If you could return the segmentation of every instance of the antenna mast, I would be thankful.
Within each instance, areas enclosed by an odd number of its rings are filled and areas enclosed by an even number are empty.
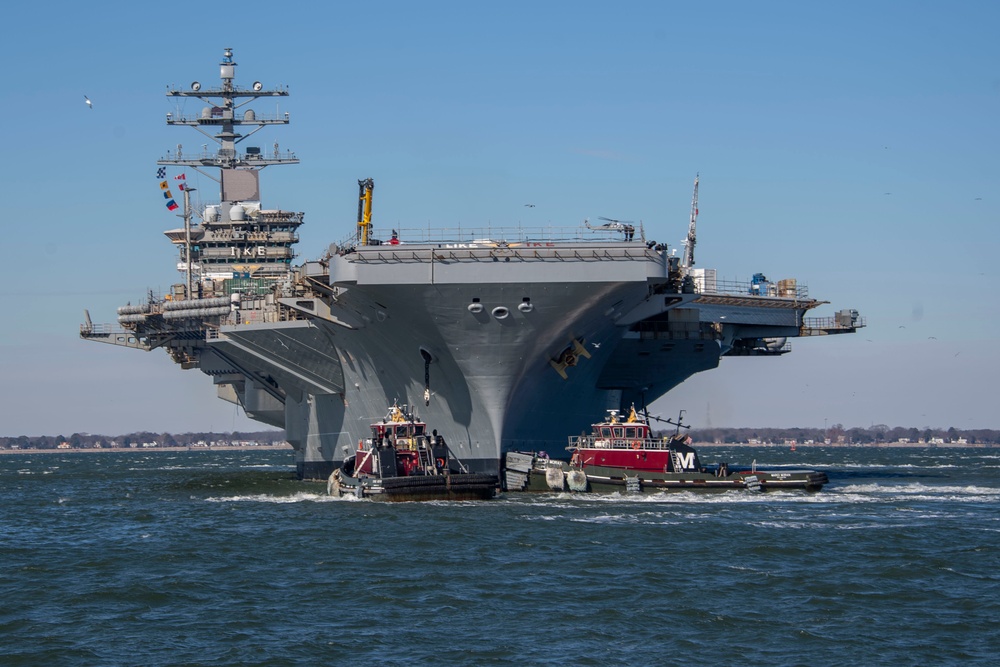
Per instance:
[[[698,202],[699,174],[696,174],[694,185],[690,220],[688,232],[685,241],[685,249],[683,259],[681,266],[684,268],[690,268],[695,264],[694,255],[694,249],[696,242],[696,221],[698,213]]]

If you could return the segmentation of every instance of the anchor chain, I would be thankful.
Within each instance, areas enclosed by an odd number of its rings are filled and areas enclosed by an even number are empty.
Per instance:
[[[421,349],[421,354],[424,360],[424,382],[425,380],[424,396],[425,406],[428,406],[430,401],[430,396],[429,367],[432,360],[430,353],[423,349]]]

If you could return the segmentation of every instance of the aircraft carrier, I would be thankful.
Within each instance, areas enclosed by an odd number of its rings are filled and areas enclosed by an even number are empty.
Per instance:
[[[791,350],[787,338],[852,332],[865,323],[855,310],[841,310],[824,319],[804,316],[820,304],[794,279],[771,281],[759,273],[746,283],[724,283],[712,269],[694,269],[697,178],[686,242],[676,250],[646,239],[642,225],[609,219],[562,228],[493,227],[450,229],[381,229],[372,222],[373,180],[359,180],[358,218],[320,258],[293,265],[303,212],[263,207],[259,175],[264,167],[299,163],[294,153],[248,143],[257,130],[289,123],[289,114],[257,114],[249,104],[289,94],[287,89],[236,85],[233,49],[225,49],[217,87],[169,88],[166,96],[179,101],[198,100],[205,105],[198,114],[167,113],[167,125],[194,128],[217,144],[190,154],[180,145],[160,160],[157,176],[168,208],[177,210],[185,225],[164,233],[177,248],[182,282],[137,304],[120,307],[117,324],[93,324],[88,313],[79,333],[84,339],[143,350],[164,349],[181,368],[198,369],[213,379],[220,398],[240,405],[249,418],[286,430],[302,479],[325,479],[393,403],[413,405],[422,420],[445,436],[455,455],[473,471],[496,473],[506,450],[561,452],[568,435],[581,432],[608,410],[647,405],[695,373],[715,368],[725,355],[778,356]],[[183,176],[194,170],[219,182],[219,197],[194,203]]]

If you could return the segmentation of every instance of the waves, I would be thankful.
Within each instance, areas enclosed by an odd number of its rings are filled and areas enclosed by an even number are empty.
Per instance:
[[[136,454],[52,458],[0,457],[0,626],[0,664],[213,665],[360,663],[391,665],[710,663],[734,660],[775,664],[991,664],[1000,648],[994,620],[1000,615],[1000,478],[995,459],[974,454],[969,459],[853,450],[822,454],[831,482],[821,493],[729,491],[705,495],[689,492],[642,495],[509,494],[484,502],[385,503],[325,496],[325,486],[292,480],[284,453],[170,455]]]

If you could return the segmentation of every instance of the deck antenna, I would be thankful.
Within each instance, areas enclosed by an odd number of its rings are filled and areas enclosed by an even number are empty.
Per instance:
[[[685,247],[681,265],[685,269],[689,269],[694,266],[695,262],[694,257],[694,249],[696,242],[696,221],[698,213],[698,200],[699,174],[696,174],[694,185],[690,220],[688,232],[684,243]]]
[[[675,435],[679,435],[680,429],[683,428],[689,429],[691,425],[686,425],[682,423],[683,421],[685,410],[681,409],[679,413],[677,421],[675,422],[670,419],[665,419],[666,423],[670,424],[675,426]]]

